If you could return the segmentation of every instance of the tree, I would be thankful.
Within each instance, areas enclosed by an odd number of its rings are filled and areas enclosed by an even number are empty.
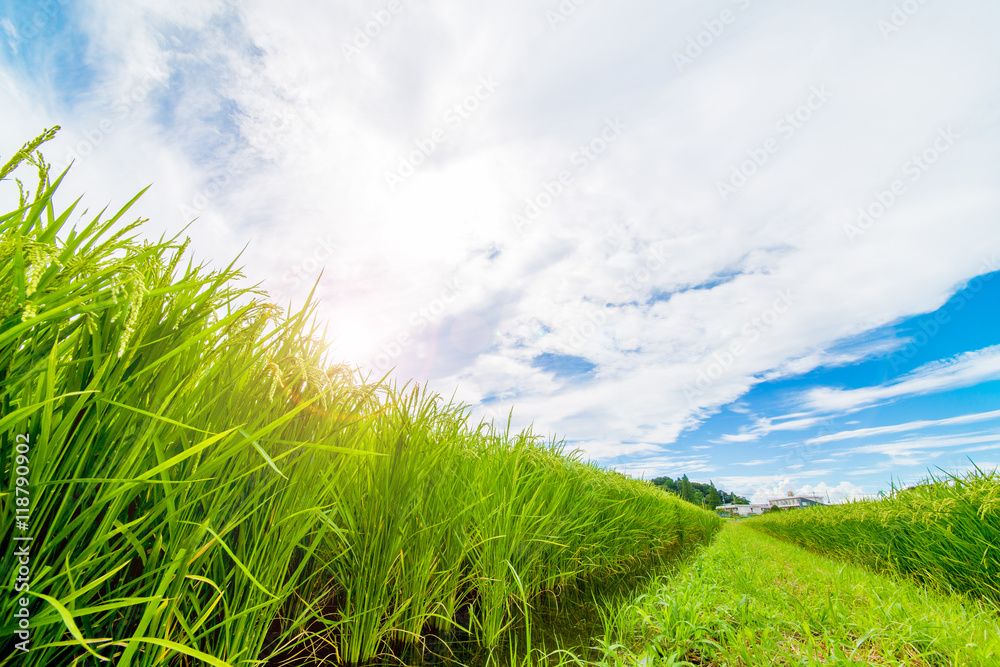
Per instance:
[[[653,478],[652,483],[659,488],[664,491],[676,494],[678,491],[674,480],[667,476]]]
[[[706,502],[708,506],[708,509],[713,510],[720,505],[723,504],[720,495],[713,482],[710,482],[710,489],[706,498]]]
[[[692,503],[696,503],[696,500],[694,490],[686,474],[681,478],[680,489],[680,495],[683,500]]]
[[[690,481],[686,475],[675,480],[667,476],[658,477],[650,480],[656,487],[666,492],[674,494],[693,504],[714,508],[721,504],[749,504],[749,500],[741,496],[714,487],[714,482],[707,484]]]

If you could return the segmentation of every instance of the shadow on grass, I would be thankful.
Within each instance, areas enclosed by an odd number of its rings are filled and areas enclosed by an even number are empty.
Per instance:
[[[654,578],[674,573],[681,565],[708,542],[689,542],[685,545],[675,545],[631,562],[626,568],[616,572],[594,573],[554,590],[544,591],[531,600],[530,625],[519,607],[498,648],[490,649],[479,645],[471,634],[457,628],[446,631],[427,629],[421,642],[386,646],[384,657],[365,663],[365,667],[397,667],[401,665],[427,667],[486,667],[494,665],[537,664],[544,654],[554,654],[553,663],[576,662],[572,655],[587,663],[599,662],[605,653],[598,640],[605,635],[609,618],[632,603]],[[284,656],[284,660],[272,659],[264,667],[316,667],[336,664],[335,651],[331,650],[314,658]],[[457,621],[468,623],[470,606],[466,604]],[[638,635],[632,639],[640,644],[643,638]]]

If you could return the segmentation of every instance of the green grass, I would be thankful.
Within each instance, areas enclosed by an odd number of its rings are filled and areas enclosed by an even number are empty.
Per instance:
[[[719,518],[641,482],[590,465],[530,431],[470,421],[468,409],[415,386],[368,379],[331,360],[311,303],[288,313],[245,282],[235,266],[212,272],[191,262],[181,239],[143,242],[134,237],[142,222],[125,223],[133,201],[109,218],[102,213],[71,229],[74,204],[57,213],[47,168],[35,150],[51,133],[27,144],[0,172],[3,179],[28,163],[37,171],[37,187],[2,183],[18,199],[0,219],[0,526],[6,545],[26,533],[13,522],[20,498],[29,498],[31,651],[0,654],[0,665],[259,665],[281,656],[294,663],[313,657],[341,664],[421,654],[430,633],[475,644],[483,664],[734,665],[1000,665],[998,598],[1000,491],[996,474],[979,474],[893,493],[887,500],[782,513],[724,525]],[[654,577],[639,597],[592,582],[642,581],[651,562],[711,542],[679,573]],[[0,596],[0,643],[14,645],[18,597]],[[574,624],[565,592],[592,597],[593,616]],[[577,651],[566,633],[545,624],[578,625],[593,651]],[[12,587],[18,563],[12,547],[0,554],[0,571]],[[866,567],[837,562],[763,534],[764,530]],[[28,496],[17,490],[18,467],[28,467]]]
[[[727,524],[717,538],[676,575],[657,579],[633,606],[620,608],[603,641],[606,651],[604,665],[719,665],[757,667],[776,665],[880,665],[990,667],[1000,664],[1000,618],[984,603],[946,595],[905,580],[829,559],[754,531],[744,524]]]
[[[808,548],[867,566],[877,571],[896,572],[945,591],[953,591],[978,597],[1000,608],[1000,473],[975,470],[963,477],[951,476],[906,489],[897,489],[884,498],[841,505],[771,513],[748,520],[747,524],[755,529]]]
[[[498,425],[470,423],[468,409],[419,388],[363,379],[330,359],[311,304],[287,313],[244,282],[237,267],[209,271],[185,257],[186,241],[142,242],[135,237],[141,221],[124,224],[134,200],[109,218],[102,212],[77,228],[67,225],[76,204],[58,212],[52,199],[64,175],[52,182],[36,148],[51,132],[30,143],[0,170],[1,179],[28,162],[39,172],[34,194],[19,182],[18,199],[0,219],[0,527],[6,545],[25,533],[14,525],[17,467],[26,466],[30,504],[30,651],[0,654],[0,665],[255,665],[272,656],[312,655],[352,664],[419,642],[428,630],[466,632],[483,647],[501,646],[510,625],[538,598],[586,576],[621,573],[653,554],[708,540],[722,525],[717,517],[634,480],[565,455],[560,443]],[[17,597],[0,596],[0,644],[13,644]],[[17,563],[11,547],[0,554],[0,572],[12,586]],[[18,435],[31,443],[21,462],[15,458]]]

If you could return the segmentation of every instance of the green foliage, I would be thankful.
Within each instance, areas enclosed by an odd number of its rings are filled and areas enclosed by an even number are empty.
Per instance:
[[[364,381],[330,360],[311,306],[286,314],[258,291],[240,286],[241,274],[232,266],[213,272],[183,261],[187,241],[138,242],[134,237],[140,223],[122,224],[134,200],[107,220],[100,214],[78,230],[65,227],[74,207],[57,214],[52,199],[62,175],[52,184],[30,141],[18,159],[38,167],[40,190],[0,218],[0,528],[7,546],[15,536],[31,535],[30,652],[0,655],[0,666],[76,665],[94,653],[120,665],[192,664],[191,657],[215,665],[250,665],[255,659],[309,650],[346,662],[364,662],[396,642],[418,642],[426,626],[467,629],[485,646],[496,646],[515,613],[538,595],[587,574],[615,572],[657,551],[708,539],[721,525],[716,517],[664,495],[647,484],[565,456],[559,443],[488,424],[470,424],[466,408],[414,387]],[[27,467],[30,529],[15,524],[17,466]],[[15,640],[17,597],[0,596],[0,642]],[[2,572],[16,572],[14,548],[0,554]],[[28,440],[23,464],[16,459],[16,444]]]
[[[679,478],[675,480],[667,476],[653,478],[651,482],[656,486],[667,492],[680,496],[683,478]],[[700,493],[703,498],[707,499],[710,495],[714,484],[705,484],[689,481],[695,500],[695,504],[701,504],[697,494]],[[749,504],[749,500],[741,496],[721,490],[716,489],[721,501],[720,504],[738,503],[743,504]]]
[[[715,488],[714,483],[710,483],[710,490],[705,501],[708,509],[713,510],[720,505],[723,504],[717,489]]]
[[[1000,663],[1000,621],[990,606],[932,592],[910,582],[825,558],[751,530],[744,523],[727,525],[715,541],[673,576],[660,577],[630,607],[605,610],[605,615],[613,619],[600,643],[604,648],[603,665],[645,665],[649,667],[708,665],[755,667],[762,665],[913,665],[989,667]]]
[[[677,494],[679,490],[676,482],[671,477],[658,477],[651,480],[652,484],[661,488],[665,491],[672,493]]]
[[[842,505],[809,507],[793,512],[769,513],[748,523],[756,529],[803,546],[853,561],[877,570],[902,573],[925,583],[986,599],[1000,607],[1000,492],[1000,475],[995,471],[988,473],[976,470],[964,477],[952,476],[908,489],[894,490],[887,497]]]
[[[681,499],[690,503],[696,503],[695,493],[691,484],[686,475],[684,475],[681,481],[680,488],[680,495]]]
[[[732,493],[728,493],[720,490],[720,496],[722,499],[724,504],[750,504],[749,499]]]

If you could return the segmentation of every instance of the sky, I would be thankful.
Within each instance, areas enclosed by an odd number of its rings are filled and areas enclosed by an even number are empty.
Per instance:
[[[330,354],[369,375],[416,381],[469,406],[474,419],[497,419],[557,439],[593,462],[637,477],[688,476],[760,502],[791,492],[821,495],[834,502],[1000,462],[1000,47],[1000,5],[990,0],[846,0],[836,3],[745,0],[680,1],[534,0],[463,4],[433,0],[325,1],[0,0],[0,158],[53,124],[63,128],[43,152],[57,168],[73,165],[61,190],[64,206],[80,194],[91,211],[120,205],[151,183],[135,208],[147,237],[189,235],[195,260],[220,269],[238,256],[249,284],[259,284],[280,304],[299,308],[314,287],[320,318],[329,324]],[[4,182],[0,197],[12,209],[16,190]]]

